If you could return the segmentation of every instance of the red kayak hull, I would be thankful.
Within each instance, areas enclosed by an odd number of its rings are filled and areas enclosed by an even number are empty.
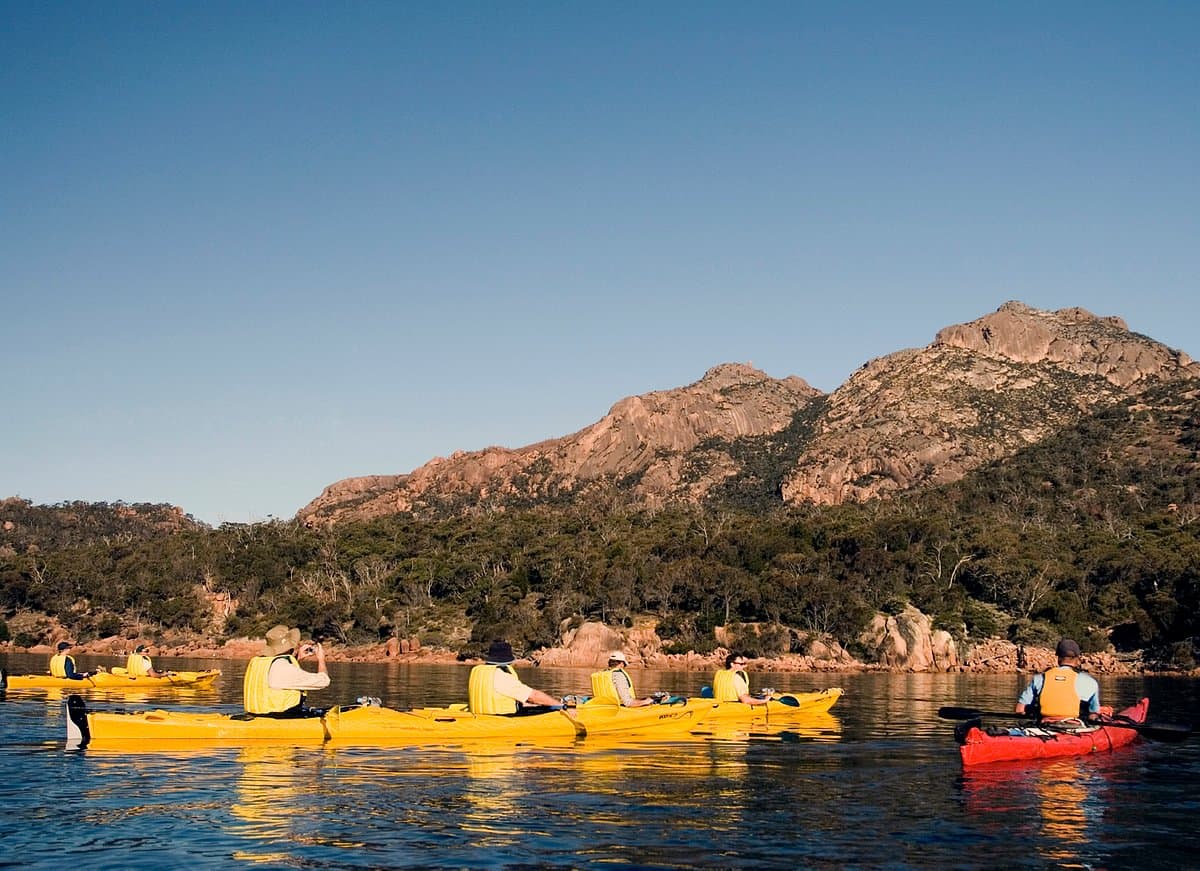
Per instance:
[[[1079,733],[1056,733],[1049,737],[1001,735],[991,735],[977,726],[967,729],[960,740],[960,751],[963,764],[967,766],[992,762],[1077,756],[1110,751],[1130,744],[1139,736],[1136,728],[1103,726]],[[1145,722],[1148,713],[1149,699],[1143,698],[1136,704],[1119,712],[1117,716],[1136,723]]]

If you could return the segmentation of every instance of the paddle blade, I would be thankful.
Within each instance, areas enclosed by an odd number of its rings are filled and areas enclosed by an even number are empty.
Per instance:
[[[85,748],[90,741],[90,730],[87,719],[87,711],[83,699],[78,695],[70,695],[67,701],[67,732],[66,749],[74,750]]]
[[[1194,730],[1192,725],[1188,724],[1160,723],[1147,723],[1136,725],[1139,734],[1154,740],[1166,742],[1181,742],[1190,737]]]
[[[951,720],[968,720],[975,719],[986,713],[976,708],[954,707],[939,707],[938,714],[939,718]]]
[[[800,702],[793,696],[787,695],[777,696],[775,700],[786,706],[793,707],[800,707]]]

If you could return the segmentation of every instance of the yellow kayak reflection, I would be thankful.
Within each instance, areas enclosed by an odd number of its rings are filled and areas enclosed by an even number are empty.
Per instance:
[[[812,711],[790,717],[785,720],[777,718],[771,720],[766,717],[743,719],[739,721],[718,719],[705,722],[690,733],[693,737],[719,741],[736,742],[763,741],[796,742],[835,742],[841,739],[842,726],[839,719],[827,711]]]

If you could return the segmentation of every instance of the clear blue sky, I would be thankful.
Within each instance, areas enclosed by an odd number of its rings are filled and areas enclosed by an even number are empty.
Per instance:
[[[776,3],[0,2],[0,374],[3,378],[0,492],[47,504],[66,500],[171,502],[209,523],[289,517],[330,483],[348,476],[405,473],[438,455],[562,436],[592,423],[624,396],[688,384],[719,362],[750,362],[776,378],[794,374],[831,391],[868,359],[930,342],[940,327],[977,318],[1012,298],[1046,309],[1079,305],[1200,358],[1200,4],[1192,2]]]

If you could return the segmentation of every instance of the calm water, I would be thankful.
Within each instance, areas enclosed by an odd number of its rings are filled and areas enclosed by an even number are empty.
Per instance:
[[[831,722],[779,734],[729,734],[657,743],[395,748],[270,748],[122,753],[65,750],[62,696],[22,692],[0,697],[0,866],[30,868],[203,868],[207,867],[316,868],[589,866],[780,868],[1194,868],[1200,864],[1200,737],[1181,744],[1139,743],[1114,755],[1046,763],[1000,765],[963,773],[952,737],[953,724],[935,718],[938,706],[952,704],[1007,709],[1023,682],[1017,676],[907,675],[765,675],[753,682],[798,691],[841,685],[847,690]],[[332,664],[333,688],[312,696],[314,704],[346,702],[367,693],[399,708],[465,699],[466,667]],[[1200,720],[1200,686],[1194,680],[1102,678],[1105,702],[1125,703],[1149,694],[1156,719]],[[225,674],[210,691],[165,690],[150,697],[88,695],[93,708],[170,707],[238,710],[243,662],[219,662]],[[586,670],[527,669],[525,679],[552,693],[587,691]],[[706,674],[635,673],[639,689],[697,694]],[[42,671],[45,658],[13,655],[0,662],[12,672]],[[173,668],[211,668],[211,660],[161,660]]]

